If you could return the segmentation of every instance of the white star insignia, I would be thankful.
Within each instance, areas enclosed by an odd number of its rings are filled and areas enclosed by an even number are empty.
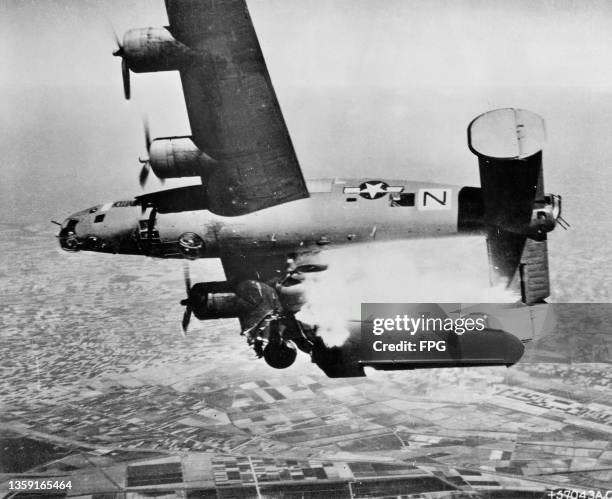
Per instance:
[[[374,199],[376,195],[387,192],[385,187],[383,183],[381,182],[375,184],[367,182],[365,184],[365,188],[361,189],[360,193],[367,193],[370,197],[370,199]]]

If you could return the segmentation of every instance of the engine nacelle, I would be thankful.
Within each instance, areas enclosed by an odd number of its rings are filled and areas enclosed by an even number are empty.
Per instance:
[[[180,137],[158,138],[152,141],[149,151],[149,163],[156,176],[161,179],[176,178],[194,176],[205,176],[212,166],[216,164],[214,160],[200,150],[193,142],[189,136],[184,137]]]
[[[193,286],[189,293],[189,300],[194,314],[199,320],[203,320],[225,318],[236,318],[251,308],[242,298],[238,297],[235,293],[230,291],[230,285],[226,282],[208,282],[206,283],[198,283]]]
[[[192,63],[197,53],[185,45],[177,41],[166,28],[147,27],[143,28],[131,29],[125,33],[121,50],[121,54],[130,69],[136,73],[166,71],[177,70]]]

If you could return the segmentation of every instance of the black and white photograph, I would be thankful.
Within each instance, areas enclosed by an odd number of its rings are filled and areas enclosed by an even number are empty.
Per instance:
[[[612,2],[599,0],[0,0],[0,418],[0,497],[5,499],[414,498],[612,499]]]

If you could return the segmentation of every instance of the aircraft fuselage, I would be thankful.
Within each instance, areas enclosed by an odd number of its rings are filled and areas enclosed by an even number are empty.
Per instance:
[[[297,252],[366,242],[447,236],[478,229],[478,200],[473,198],[478,189],[431,183],[390,180],[312,180],[310,197],[240,216],[231,217],[219,216],[205,209],[189,211],[166,211],[134,201],[121,201],[99,205],[75,214],[64,221],[60,241],[64,249],[97,251],[110,253],[139,254],[164,258],[215,258],[226,252]],[[466,203],[462,189],[471,190],[470,200]]]

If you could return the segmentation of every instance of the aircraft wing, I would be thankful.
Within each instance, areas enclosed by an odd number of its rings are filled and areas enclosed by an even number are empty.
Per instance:
[[[221,260],[227,280],[231,282],[238,282],[250,279],[268,283],[284,277],[287,272],[287,256],[284,254],[267,254],[264,252],[252,252],[245,254],[229,250],[222,253]]]
[[[214,213],[230,216],[248,213],[308,196],[308,192],[265,62],[246,4],[244,0],[165,0],[170,24],[169,29],[177,40],[204,55],[196,63],[180,70],[180,74],[192,133],[192,139],[199,149],[215,159],[220,164],[209,177],[201,179],[207,187],[209,207]]]

